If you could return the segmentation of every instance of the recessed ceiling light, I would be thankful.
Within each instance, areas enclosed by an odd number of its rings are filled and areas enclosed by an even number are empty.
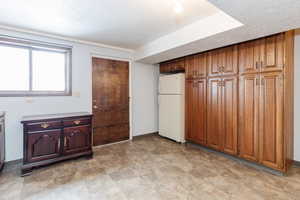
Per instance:
[[[174,3],[174,12],[178,14],[182,13],[184,9],[183,8],[182,4],[177,0],[175,0]]]

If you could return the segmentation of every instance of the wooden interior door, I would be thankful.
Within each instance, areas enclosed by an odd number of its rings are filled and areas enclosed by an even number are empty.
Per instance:
[[[186,100],[187,106],[186,105],[187,111],[187,117],[186,121],[187,127],[187,133],[186,135],[187,139],[196,143],[204,145],[206,144],[206,79],[201,79],[197,80],[190,80],[186,82],[187,102]]]
[[[238,81],[236,76],[232,76],[234,77],[229,77],[223,78],[222,83],[222,128],[223,146],[222,144],[223,150],[224,152],[235,155],[237,154],[238,125],[237,120],[237,111],[238,107],[237,100],[237,95],[238,91],[237,89]]]
[[[260,145],[260,162],[265,165],[272,168],[277,169],[283,169],[283,159],[284,147],[283,140],[284,142],[283,133],[283,82],[282,73],[278,72],[271,73],[261,74],[260,109],[259,113],[260,133],[260,139],[259,137]]]
[[[239,71],[241,74],[250,73],[258,73],[260,70],[260,65],[262,50],[262,40],[260,39],[261,40],[256,40],[248,42],[243,43],[239,45]]]
[[[281,33],[276,35],[271,36],[261,39],[263,44],[263,51],[261,57],[261,71],[264,72],[278,71],[283,69],[284,65],[284,47],[285,41],[284,43],[285,37],[285,33]]]
[[[222,84],[221,78],[210,78],[209,80],[208,78],[207,97],[207,145],[217,150],[221,150],[222,148],[222,137],[221,132],[222,132],[221,128],[222,118],[222,106],[221,102],[222,98],[222,89],[221,82]]]
[[[239,88],[239,103],[240,107],[239,112],[239,138],[240,156],[248,160],[255,161],[259,161],[259,120],[258,122],[259,114],[259,97],[260,79],[258,74],[249,74],[240,77]]]
[[[93,143],[95,146],[129,139],[129,62],[99,58],[92,58],[93,72],[93,115],[94,113],[93,122]]]

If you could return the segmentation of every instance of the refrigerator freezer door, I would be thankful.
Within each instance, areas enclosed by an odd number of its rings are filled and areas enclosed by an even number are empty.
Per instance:
[[[159,81],[159,93],[162,94],[184,94],[184,73],[177,73],[179,74],[168,75],[164,75],[160,76]]]
[[[184,142],[184,96],[182,95],[160,95],[159,98],[159,134],[162,136],[169,138],[178,142]]]

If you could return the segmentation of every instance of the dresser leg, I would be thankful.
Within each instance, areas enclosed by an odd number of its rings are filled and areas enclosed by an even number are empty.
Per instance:
[[[21,175],[22,177],[31,175],[33,168],[22,168],[21,171]]]
[[[91,153],[91,154],[86,156],[86,160],[87,159],[90,160],[88,159],[93,159],[93,153]]]

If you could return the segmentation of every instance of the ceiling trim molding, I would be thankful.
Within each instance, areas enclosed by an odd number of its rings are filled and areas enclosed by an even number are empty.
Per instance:
[[[88,45],[99,47],[106,48],[123,51],[132,53],[135,50],[131,49],[125,48],[109,45],[103,44],[101,43],[84,40],[82,40],[70,37],[63,36],[59,36],[54,34],[45,33],[37,31],[34,31],[26,29],[13,27],[4,25],[0,25],[0,29],[11,31],[19,32],[22,33],[29,34],[46,37],[56,39],[63,40],[65,41],[78,43]]]

